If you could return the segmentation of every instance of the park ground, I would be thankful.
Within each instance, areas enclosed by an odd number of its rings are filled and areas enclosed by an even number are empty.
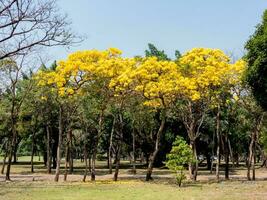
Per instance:
[[[200,199],[211,200],[224,199],[244,199],[248,200],[261,199],[267,199],[267,169],[263,168],[258,168],[256,172],[257,177],[257,181],[246,181],[246,170],[242,166],[237,169],[231,170],[231,178],[228,182],[223,180],[223,174],[221,175],[222,179],[219,183],[215,181],[215,174],[210,174],[208,170],[201,169],[199,173],[198,181],[194,183],[187,181],[180,189],[175,183],[172,174],[166,169],[155,169],[154,178],[153,182],[144,182],[145,170],[140,165],[136,175],[132,175],[128,161],[123,163],[119,181],[115,182],[112,181],[112,176],[108,174],[105,166],[105,162],[98,162],[97,181],[92,183],[89,176],[85,183],[81,181],[83,172],[83,164],[78,161],[75,162],[75,170],[74,174],[68,176],[68,181],[64,182],[62,175],[58,183],[53,182],[53,175],[46,175],[44,165],[35,157],[35,174],[30,173],[29,157],[20,157],[18,163],[12,166],[12,173],[11,177],[13,181],[5,183],[3,174],[0,177],[0,200],[92,200],[119,200],[126,199],[133,200],[137,199],[154,200],[190,199],[188,200]]]

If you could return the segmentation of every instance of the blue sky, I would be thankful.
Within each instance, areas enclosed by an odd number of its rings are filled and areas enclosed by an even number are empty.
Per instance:
[[[50,59],[64,59],[68,53],[78,50],[89,49],[105,49],[111,47],[115,47],[119,48],[124,52],[123,56],[128,56],[143,55],[148,43],[154,43],[159,49],[163,49],[172,57],[176,49],[184,52],[194,47],[202,47],[219,48],[223,50],[227,53],[233,53],[237,57],[242,56],[244,52],[243,48],[244,44],[248,38],[254,31],[256,25],[260,22],[262,13],[267,7],[267,0],[59,0],[59,5],[63,12],[67,13],[72,22],[72,27],[75,32],[82,35],[86,35],[87,39],[77,47],[66,50],[62,47],[58,47],[50,52]]]

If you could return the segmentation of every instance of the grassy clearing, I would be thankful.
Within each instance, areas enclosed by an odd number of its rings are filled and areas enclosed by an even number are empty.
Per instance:
[[[120,181],[116,183],[108,181],[98,181],[95,183],[82,183],[78,182],[66,183],[61,183],[57,184],[49,182],[37,182],[31,183],[27,182],[5,183],[0,183],[1,191],[0,200],[49,200],[95,200],[121,200],[125,199],[138,200],[142,199],[149,200],[195,199],[211,200],[224,199],[224,200],[231,199],[266,199],[267,195],[267,181],[255,182],[228,182],[205,184],[199,184],[189,185],[179,188],[175,185],[164,183],[147,183],[140,181]]]
[[[29,157],[19,157],[19,163],[12,166],[11,178],[15,181],[9,182],[4,182],[4,176],[0,176],[0,200],[75,200],[124,200],[122,199],[137,200],[166,200],[187,199],[191,200],[198,199],[209,200],[226,199],[244,199],[248,200],[261,199],[267,199],[267,180],[263,180],[267,177],[267,172],[265,168],[257,169],[257,174],[258,181],[254,182],[244,181],[246,172],[245,167],[232,170],[229,176],[233,178],[231,181],[223,181],[219,183],[214,183],[215,176],[208,171],[203,169],[199,173],[199,181],[193,184],[188,182],[181,188],[174,184],[174,180],[169,170],[163,169],[155,169],[154,174],[155,180],[149,183],[144,181],[145,169],[140,166],[137,171],[137,175],[133,176],[129,170],[131,167],[127,161],[123,162],[124,166],[119,175],[120,181],[116,182],[112,182],[112,175],[107,174],[106,162],[98,161],[97,181],[93,183],[89,181],[85,183],[81,182],[82,178],[84,164],[77,160],[75,162],[75,173],[69,176],[67,182],[63,182],[61,177],[59,183],[54,183],[53,180],[54,175],[46,175],[45,168],[42,162],[38,161],[38,157],[35,157],[35,174],[30,173],[30,168]],[[36,177],[33,182],[32,176]]]

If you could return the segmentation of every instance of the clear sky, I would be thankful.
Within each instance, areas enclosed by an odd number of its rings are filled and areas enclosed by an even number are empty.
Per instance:
[[[172,57],[176,49],[184,52],[194,47],[202,47],[219,48],[223,50],[227,53],[233,52],[238,57],[242,56],[244,52],[243,48],[244,44],[248,38],[254,31],[256,25],[260,22],[263,11],[267,8],[267,0],[59,0],[59,5],[63,12],[67,13],[72,22],[72,27],[75,32],[82,35],[86,35],[87,39],[80,45],[67,51],[63,48],[57,48],[50,51],[50,59],[62,59],[66,57],[68,53],[78,50],[89,49],[105,49],[111,47],[116,47],[122,50],[125,56],[143,55],[148,43],[154,43],[159,49],[163,49]]]

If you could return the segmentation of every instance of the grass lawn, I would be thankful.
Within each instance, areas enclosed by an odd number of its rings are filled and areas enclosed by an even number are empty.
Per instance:
[[[145,168],[138,168],[137,175],[133,176],[129,171],[130,166],[126,161],[121,163],[125,165],[120,171],[119,182],[112,182],[112,175],[109,175],[106,168],[106,162],[98,161],[97,180],[96,182],[87,181],[86,183],[81,182],[83,173],[83,164],[78,160],[75,161],[75,174],[69,175],[67,183],[62,181],[62,174],[59,183],[52,182],[54,175],[47,175],[46,170],[42,162],[35,156],[35,174],[30,173],[30,168],[29,157],[20,157],[17,164],[13,165],[11,171],[11,176],[12,182],[4,182],[4,175],[0,175],[0,200],[124,200],[175,200],[190,199],[188,200],[201,199],[206,200],[227,199],[231,200],[242,199],[250,200],[259,199],[267,199],[267,183],[266,176],[267,172],[265,168],[261,168],[257,169],[257,181],[253,182],[245,181],[246,169],[241,167],[237,169],[232,170],[230,176],[234,178],[229,181],[223,181],[219,183],[214,182],[215,174],[210,174],[208,170],[202,169],[199,173],[199,181],[195,184],[188,182],[180,188],[175,184],[170,171],[163,169],[155,169],[154,173],[155,180],[151,182],[144,182],[145,172]],[[60,170],[63,174],[64,169]]]
[[[267,181],[250,182],[232,181],[218,183],[202,184],[187,185],[181,188],[171,184],[165,183],[147,183],[140,181],[120,181],[116,183],[109,181],[98,181],[94,183],[89,182],[85,183],[76,182],[68,183],[59,183],[57,184],[49,182],[22,182],[0,183],[0,199],[3,200],[77,200],[122,200],[126,199],[133,200],[137,199],[152,200],[174,200],[191,199],[189,200],[198,199],[208,200],[210,199],[214,200],[219,199],[229,200],[236,199],[267,199]]]

